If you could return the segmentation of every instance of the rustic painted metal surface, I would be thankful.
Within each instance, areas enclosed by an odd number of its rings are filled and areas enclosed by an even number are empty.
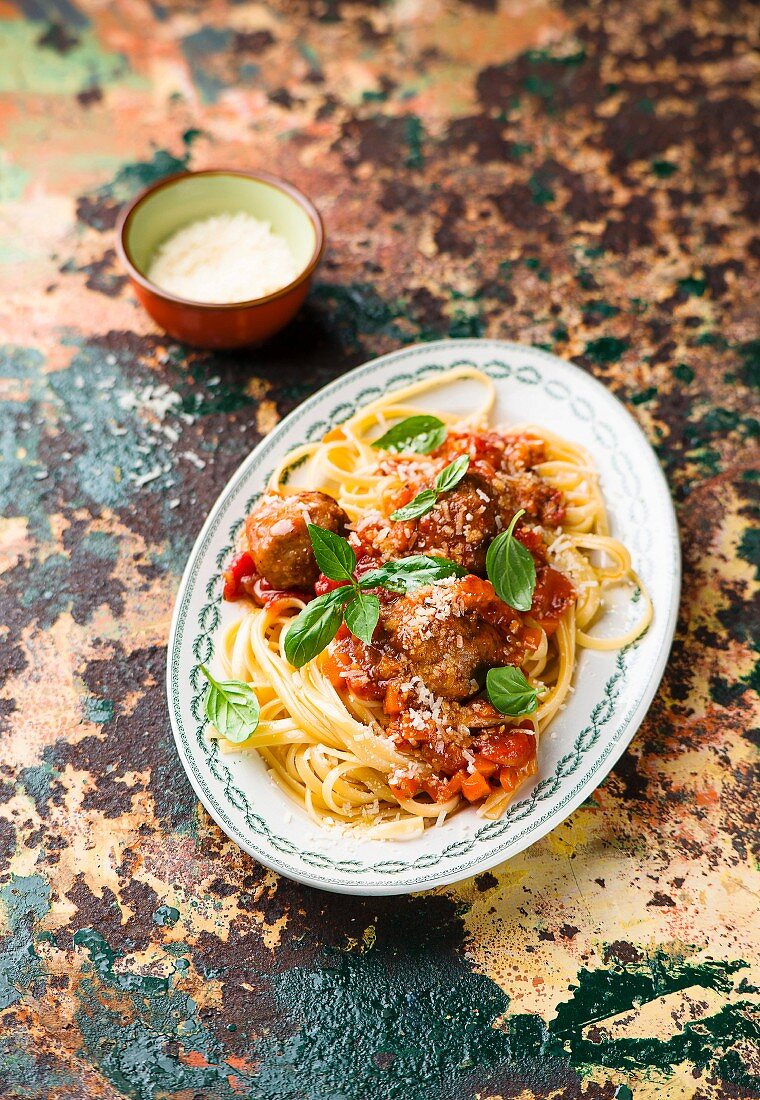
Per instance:
[[[757,333],[752,324],[759,180],[752,158],[753,5],[708,0],[594,4],[483,0],[368,4],[343,2],[88,4],[0,0],[0,368],[2,591],[2,882],[0,1090],[5,1097],[332,1100],[505,1097],[705,1098],[758,1096],[757,723],[751,601],[757,599]],[[326,896],[281,880],[240,853],[200,810],[175,757],[163,694],[165,643],[177,578],[205,513],[238,461],[286,410],[352,364],[409,341],[449,335],[493,335],[535,343],[576,359],[624,399],[657,447],[679,505],[686,578],[678,637],[664,683],[643,729],[603,787],[555,833],[495,873],[422,897],[369,901]],[[119,205],[145,183],[187,166],[260,166],[290,177],[321,204],[331,246],[309,306],[287,333],[263,350],[218,357],[172,346],[139,311],[115,262],[112,231]]]

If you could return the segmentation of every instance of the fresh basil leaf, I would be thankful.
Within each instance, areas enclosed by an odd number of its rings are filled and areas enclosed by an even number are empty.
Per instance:
[[[499,534],[489,547],[486,558],[487,575],[499,597],[510,606],[519,611],[530,611],[536,580],[535,562],[530,552],[514,536],[513,532],[518,519],[525,513],[523,508],[516,513],[507,529]]]
[[[440,494],[452,490],[461,480],[464,476],[469,465],[470,459],[469,455],[465,454],[460,456],[447,466],[437,477],[434,486],[436,491]]]
[[[529,683],[521,670],[513,665],[489,670],[486,679],[486,688],[488,697],[493,706],[501,713],[513,717],[520,717],[534,712],[537,708],[537,692]]]
[[[380,587],[392,592],[404,594],[417,587],[431,584],[451,576],[461,577],[468,574],[463,567],[448,559],[432,555],[415,555],[403,559],[391,561],[364,575],[359,582],[360,588],[365,589]]]
[[[328,530],[310,523],[307,526],[318,567],[325,576],[333,580],[346,580],[353,583],[353,572],[356,567],[356,556],[350,544],[344,539]]]
[[[205,699],[205,711],[209,721],[221,735],[231,742],[240,743],[246,740],[257,728],[259,721],[259,703],[255,693],[250,685],[238,680],[216,681],[205,666],[201,664],[200,669],[210,686]]]
[[[351,596],[354,590],[351,586],[346,585],[316,598],[307,605],[292,622],[287,630],[284,644],[286,660],[297,669],[301,667],[320,653],[334,637],[341,625],[343,618],[343,605]]]
[[[371,644],[374,631],[379,619],[380,611],[380,604],[378,598],[373,594],[357,590],[345,606],[344,611],[345,622],[351,633],[367,644]]]
[[[435,505],[439,494],[434,489],[428,489],[421,492],[409,503],[401,508],[396,510],[390,515],[390,519],[396,521],[401,521],[419,518],[430,512]]]
[[[371,444],[373,448],[396,452],[408,450],[426,454],[436,449],[444,442],[447,432],[446,426],[437,417],[430,415],[417,415],[404,419]]]

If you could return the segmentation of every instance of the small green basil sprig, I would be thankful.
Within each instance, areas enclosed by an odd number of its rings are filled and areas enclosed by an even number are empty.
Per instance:
[[[514,537],[515,526],[526,510],[520,509],[513,517],[508,527],[496,537],[489,547],[486,558],[487,575],[500,599],[516,610],[526,612],[531,609],[536,580],[535,562],[529,550]],[[536,689],[532,687],[520,669],[514,666],[493,668],[487,673],[486,689],[489,700],[500,713],[513,717],[520,717],[534,712],[538,705]]]
[[[447,433],[446,427],[440,419],[431,415],[417,415],[406,418],[392,427],[383,435],[371,444],[373,448],[398,453],[406,450],[426,454],[436,450],[445,440]]]
[[[410,503],[391,513],[390,519],[396,521],[403,521],[419,518],[431,511],[436,504],[440,495],[453,489],[463,478],[468,468],[470,460],[469,455],[465,454],[460,456],[442,470],[435,481],[434,488],[421,491]]]
[[[344,621],[352,634],[369,645],[379,618],[380,604],[377,596],[368,589],[383,588],[401,595],[416,587],[449,577],[466,575],[466,569],[447,559],[434,556],[418,555],[390,562],[367,573],[359,581],[353,576],[357,563],[354,550],[345,539],[314,524],[308,524],[308,531],[317,564],[324,576],[344,584],[339,587],[314,599],[302,610],[289,626],[284,640],[285,656],[291,665],[299,669],[326,648]]]
[[[513,666],[506,666],[489,670],[486,679],[486,689],[489,700],[500,713],[512,717],[520,717],[535,712],[538,704],[536,689],[532,687],[520,668]]]
[[[260,710],[258,700],[250,685],[238,680],[217,681],[203,664],[200,669],[210,686],[205,699],[205,712],[211,724],[228,740],[235,743],[242,743],[258,728]]]
[[[499,597],[510,606],[519,611],[530,611],[536,580],[535,562],[529,550],[514,537],[514,530],[517,522],[526,510],[520,509],[513,517],[508,527],[495,538],[489,547],[486,558],[487,575]]]

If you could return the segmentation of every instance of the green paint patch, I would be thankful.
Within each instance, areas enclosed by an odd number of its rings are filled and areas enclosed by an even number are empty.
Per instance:
[[[74,95],[95,85],[103,87],[118,83],[122,87],[144,87],[146,82],[131,71],[126,58],[121,54],[104,50],[91,29],[77,29],[77,36],[64,54],[45,46],[38,22],[5,19],[0,37],[0,93],[27,94],[63,94]]]
[[[525,156],[532,152],[534,148],[533,144],[527,143],[514,142],[510,144],[509,150],[509,154],[511,158],[519,161]]]
[[[742,534],[738,548],[738,555],[755,568],[755,579],[760,580],[760,531],[756,528],[746,528]]]
[[[699,465],[706,476],[713,477],[718,475],[722,469],[722,456],[719,450],[708,447],[702,447],[689,450],[686,453],[686,457]]]
[[[585,353],[595,364],[606,365],[618,361],[628,347],[627,341],[611,336],[604,336],[587,343]]]
[[[689,297],[702,297],[706,291],[707,284],[705,279],[692,276],[678,280],[677,286],[680,292]]]
[[[177,908],[167,905],[163,905],[156,909],[151,918],[155,924],[162,927],[172,927],[179,921],[180,913]]]
[[[84,700],[84,705],[85,715],[88,721],[98,724],[103,724],[112,720],[115,714],[114,703],[110,700],[91,696]]]
[[[252,1098],[259,1095],[254,1077],[224,1061],[224,1049],[201,1021],[194,1000],[172,984],[182,975],[162,978],[117,970],[115,964],[119,955],[95,929],[82,929],[74,935],[74,944],[88,951],[93,975],[84,978],[79,994],[81,1004],[75,1016],[87,1054],[114,1088],[134,1100],[155,1100],[159,1096],[204,1094],[219,1100],[239,1100],[241,1093]],[[188,1052],[194,1054],[193,1064],[189,1064]],[[240,1088],[232,1087],[231,1078],[240,1084]],[[102,990],[109,992],[106,998],[100,995]]]
[[[36,924],[49,912],[51,897],[51,887],[47,880],[40,875],[20,876],[12,874],[9,881],[0,887],[0,902],[5,909],[7,926],[9,930],[0,947],[0,1011],[20,1001],[27,992],[45,980],[46,975],[43,963],[35,950],[34,935]]]
[[[75,947],[84,947],[88,952],[92,965],[100,978],[122,992],[146,994],[166,992],[168,988],[168,978],[114,970],[114,964],[120,953],[111,949],[106,940],[95,929],[87,928],[78,931],[74,934],[73,943]]]
[[[742,362],[740,373],[742,381],[747,385],[753,388],[760,388],[760,338],[740,345],[737,349]]]
[[[413,114],[404,117],[404,137],[408,150],[404,163],[407,168],[416,169],[422,168],[424,163],[423,148],[425,137],[424,127],[420,118]]]
[[[581,970],[570,999],[558,1005],[556,1018],[549,1024],[549,1031],[569,1049],[572,1064],[579,1067],[604,1065],[628,1071],[643,1066],[666,1073],[687,1061],[699,1071],[717,1075],[723,1081],[742,1085],[751,1080],[757,1082],[744,1060],[745,1039],[751,1043],[760,1039],[760,1026],[753,1016],[753,1006],[743,1001],[731,1002],[715,1014],[686,1022],[680,1032],[667,1040],[656,1038],[611,1038],[608,1022],[614,1017],[671,994],[693,988],[708,989],[727,994],[734,990],[734,975],[749,964],[742,961],[731,962],[709,961],[693,963],[658,952],[643,963],[593,971]]]
[[[660,179],[666,179],[673,175],[678,170],[677,165],[665,160],[654,160],[651,165],[652,170],[655,176]]]
[[[477,313],[458,308],[453,311],[448,328],[448,337],[453,338],[480,338],[483,334],[483,327],[481,319]]]
[[[720,407],[716,407],[708,410],[697,424],[700,440],[706,436],[722,435],[737,429],[743,420],[736,410]]]
[[[202,101],[206,103],[215,103],[225,86],[224,81],[218,76],[215,64],[206,64],[211,58],[227,49],[232,37],[232,32],[228,30],[207,26],[181,39],[180,44],[183,54],[189,65],[194,83],[200,94]]]
[[[528,181],[528,187],[530,191],[533,202],[538,205],[546,205],[554,201],[556,196],[550,185],[545,177],[539,174],[533,174]]]
[[[525,267],[534,272],[539,280],[548,283],[550,280],[550,273],[547,268],[542,267],[539,259],[535,257],[527,257],[524,261]]]
[[[360,349],[364,337],[383,334],[395,340],[408,342],[409,334],[402,329],[398,322],[405,314],[404,302],[391,303],[382,298],[371,284],[361,283],[332,284],[318,283],[312,292],[312,301],[315,306],[329,313],[331,330],[345,349]]]
[[[584,305],[584,312],[596,319],[608,319],[616,316],[620,313],[620,309],[612,304],[600,299],[587,301]]]
[[[678,363],[673,369],[673,375],[680,381],[689,384],[694,381],[695,375],[693,369],[685,363]]]
[[[630,400],[633,405],[641,405],[647,403],[657,396],[658,391],[656,387],[653,386],[630,396]]]
[[[425,1095],[434,1096],[460,1090],[475,1065],[482,1078],[510,1055],[507,1034],[493,1027],[494,1020],[507,1008],[507,997],[494,983],[482,976],[457,967],[456,978],[448,972],[451,962],[422,944],[422,956],[415,961],[414,983],[407,983],[408,970],[372,951],[360,955],[346,954],[329,960],[321,970],[293,969],[277,978],[277,995],[282,1007],[297,1019],[297,1032],[282,1042],[270,1038],[257,1044],[256,1056],[262,1060],[257,1083],[263,1096],[287,1100],[324,1097],[360,1100],[369,1096],[398,1100],[420,1096],[420,1084],[424,1081]]]
[[[699,334],[695,342],[697,346],[709,346],[714,347],[719,350],[724,350],[728,348],[729,344],[725,337],[718,333],[708,331]]]

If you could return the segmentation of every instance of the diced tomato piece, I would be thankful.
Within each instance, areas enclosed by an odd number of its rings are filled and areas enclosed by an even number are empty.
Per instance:
[[[462,781],[462,794],[471,802],[478,801],[488,796],[491,792],[490,785],[485,777],[476,771],[468,774]]]
[[[346,585],[348,581],[333,580],[320,573],[319,577],[315,583],[315,592],[318,597],[338,588]]]
[[[514,532],[515,539],[528,549],[534,557],[538,563],[545,562],[546,558],[545,549],[541,532],[533,526],[523,526],[520,520]],[[520,518],[524,520],[525,516]]]
[[[414,776],[402,776],[391,781],[389,785],[394,793],[401,797],[407,798],[411,798],[418,794],[422,788],[422,784],[418,777]]]
[[[515,790],[520,781],[519,771],[515,768],[509,767],[502,767],[499,772],[499,778],[500,784],[505,791],[509,793]]]
[[[531,613],[548,634],[552,634],[556,629],[559,620],[575,598],[575,590],[571,582],[565,575],[549,566],[538,569],[531,609]]]
[[[477,753],[474,760],[474,765],[477,771],[486,778],[493,776],[498,770],[498,764]]]
[[[478,739],[475,746],[479,754],[497,764],[518,768],[526,764],[535,756],[536,748],[535,737],[521,729],[511,729],[504,728]]]
[[[244,551],[234,560],[231,566],[224,574],[223,598],[228,601],[235,601],[245,594],[242,588],[242,581],[255,575],[256,569],[253,557],[248,551]]]

